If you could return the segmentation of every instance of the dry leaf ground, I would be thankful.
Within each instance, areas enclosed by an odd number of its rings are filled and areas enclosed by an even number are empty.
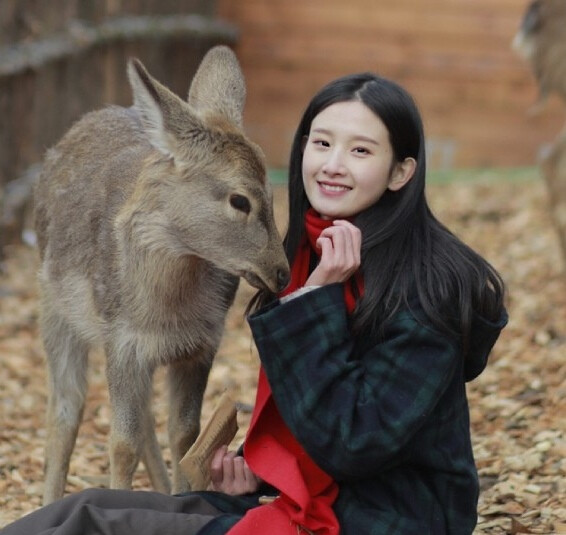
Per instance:
[[[468,387],[475,454],[482,482],[477,534],[524,533],[566,533],[566,274],[555,233],[549,220],[545,187],[533,171],[530,181],[501,181],[493,171],[472,181],[430,185],[428,196],[436,215],[468,243],[487,257],[503,275],[509,287],[508,307],[511,319],[494,351],[488,369]],[[37,332],[36,252],[21,245],[8,249],[4,275],[0,275],[0,526],[40,506],[46,396],[43,355]],[[225,336],[211,374],[204,405],[203,419],[207,417],[220,393],[227,389],[242,406],[239,416],[240,430],[234,442],[242,441],[249,418],[249,408],[254,400],[257,360],[242,311],[253,290],[243,283],[227,322]],[[106,447],[109,419],[102,355],[92,355],[89,395],[84,419],[72,459],[67,491],[73,492],[86,487],[107,484],[108,464]],[[166,402],[162,371],[156,375],[155,415],[166,458]],[[276,188],[277,219],[283,229],[286,200],[284,187]],[[150,488],[142,467],[135,476],[134,488]]]

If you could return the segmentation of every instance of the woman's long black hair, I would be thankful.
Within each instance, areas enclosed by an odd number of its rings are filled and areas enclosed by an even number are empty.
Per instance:
[[[283,243],[288,259],[292,262],[304,232],[304,216],[310,205],[305,193],[302,175],[302,160],[304,140],[309,134],[312,121],[325,108],[337,102],[360,101],[376,114],[386,126],[396,162],[402,162],[410,156],[417,163],[413,178],[398,191],[387,190],[377,202],[356,216],[354,223],[362,231],[362,271],[364,283],[364,293],[353,314],[353,328],[357,331],[368,329],[377,334],[402,305],[420,309],[431,324],[441,331],[462,337],[463,347],[467,349],[474,311],[490,321],[498,321],[503,307],[504,285],[496,270],[480,256],[462,242],[435,218],[427,203],[425,195],[426,164],[424,134],[421,117],[413,98],[398,84],[371,73],[361,73],[342,77],[326,85],[315,95],[305,111],[295,134],[290,157],[289,174],[289,226]],[[274,297],[261,292],[251,308],[255,308]]]

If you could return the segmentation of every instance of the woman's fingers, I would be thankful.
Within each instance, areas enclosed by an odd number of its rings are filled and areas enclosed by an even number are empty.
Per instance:
[[[223,480],[228,483],[232,482],[236,480],[235,467],[234,459],[236,454],[237,453],[233,452],[227,452],[224,456],[222,461],[223,469]]]
[[[240,457],[234,457],[232,465],[233,467],[233,475],[234,481],[238,483],[242,490],[245,490],[247,486],[247,479],[246,469],[247,465],[243,457],[239,456]]]
[[[245,461],[244,461],[243,465],[244,475],[245,481],[247,482],[249,491],[252,492],[256,490],[259,485],[259,481],[258,477],[254,474]]]
[[[335,282],[344,282],[359,268],[361,261],[361,231],[348,221],[337,220],[333,226],[326,229],[322,232],[317,242],[321,252],[320,262],[309,278],[306,284],[327,284]]]
[[[253,492],[259,487],[260,481],[251,470],[248,466],[243,457],[237,455],[235,451],[228,451],[228,447],[224,446],[216,451],[211,462],[210,470],[211,476],[211,489],[217,491],[232,495],[238,495]]]
[[[356,226],[349,222],[344,220],[337,220],[333,222],[333,226],[323,231],[324,235],[328,236],[332,239],[336,253],[344,255],[347,260],[356,264],[358,268],[361,255],[361,231]]]
[[[227,446],[221,446],[215,453],[212,459],[210,467],[211,482],[214,487],[221,484],[223,480],[223,459],[227,452]]]

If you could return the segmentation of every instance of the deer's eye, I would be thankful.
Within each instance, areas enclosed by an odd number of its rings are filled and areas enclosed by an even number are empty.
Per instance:
[[[230,197],[230,203],[233,208],[240,211],[246,213],[244,214],[249,214],[251,210],[251,206],[250,202],[248,198],[242,195],[238,194],[232,194]]]

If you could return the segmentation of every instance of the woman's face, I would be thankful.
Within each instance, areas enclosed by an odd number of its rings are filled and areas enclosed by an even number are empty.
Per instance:
[[[358,101],[346,101],[332,104],[320,112],[314,119],[304,145],[302,171],[304,188],[311,205],[323,218],[332,219],[352,217],[375,203],[387,189],[398,190],[410,179],[414,170],[414,161],[411,157],[401,163],[397,163],[392,167],[394,156],[387,129],[379,117],[372,112],[366,105]]]

